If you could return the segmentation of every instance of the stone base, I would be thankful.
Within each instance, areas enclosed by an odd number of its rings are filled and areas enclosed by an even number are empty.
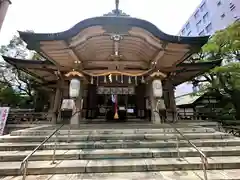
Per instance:
[[[155,124],[161,124],[162,122],[162,121],[158,113],[154,112],[152,112],[152,123]]]
[[[70,124],[73,125],[79,125],[80,124],[79,120],[80,121],[79,117],[81,117],[81,113],[77,113],[73,115],[70,120]]]

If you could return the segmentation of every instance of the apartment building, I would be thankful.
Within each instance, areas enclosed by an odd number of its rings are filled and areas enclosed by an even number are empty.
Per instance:
[[[180,31],[178,35],[185,36],[199,36],[210,35],[214,33],[215,31],[226,28],[227,26],[240,19],[240,0],[203,0],[191,16],[183,26]]]
[[[212,35],[215,31],[226,28],[229,25],[238,20],[239,20],[240,16],[240,0],[202,0],[202,1],[190,17],[183,26],[180,31],[178,35],[185,36],[197,36]],[[175,95],[178,96],[185,94],[190,93],[194,91],[194,88],[192,84],[189,84],[185,83],[180,85],[176,88],[176,92]]]

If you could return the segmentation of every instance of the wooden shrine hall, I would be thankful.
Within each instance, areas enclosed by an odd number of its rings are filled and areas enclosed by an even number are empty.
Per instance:
[[[220,61],[197,63],[190,63],[186,61],[192,54],[197,53],[208,40],[208,36],[200,37],[185,37],[169,35],[164,33],[151,23],[147,21],[131,17],[120,10],[117,3],[116,8],[111,12],[102,16],[88,19],[81,21],[70,29],[63,32],[46,34],[27,32],[19,32],[20,36],[27,44],[28,49],[33,50],[40,54],[46,60],[29,60],[17,59],[9,57],[3,57],[5,61],[23,71],[33,76],[38,83],[48,90],[51,98],[51,106],[49,110],[54,124],[62,120],[58,117],[62,101],[69,98],[69,83],[72,78],[78,78],[81,83],[79,96],[76,100],[76,106],[80,112],[75,120],[71,120],[70,124],[77,124],[84,119],[91,119],[102,118],[111,121],[117,107],[118,117],[116,120],[127,120],[131,118],[135,118],[140,120],[149,120],[155,123],[161,123],[164,121],[158,120],[153,115],[159,101],[162,108],[166,110],[166,117],[165,121],[170,122],[176,119],[176,107],[174,93],[175,86],[187,81],[220,64]],[[152,83],[155,79],[160,80],[163,92],[161,97],[157,100],[153,95],[152,88]]]

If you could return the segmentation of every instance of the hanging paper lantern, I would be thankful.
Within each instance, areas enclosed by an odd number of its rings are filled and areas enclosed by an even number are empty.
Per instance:
[[[70,83],[69,90],[69,94],[70,98],[77,98],[79,96],[80,92],[80,87],[81,83],[80,85],[80,80],[75,78],[71,80]]]
[[[162,84],[161,80],[157,79],[155,79],[155,81],[154,79],[152,83],[153,95],[154,97],[158,97],[158,98],[162,97],[163,94],[162,89]]]
[[[116,75],[116,81],[118,81],[118,75]]]
[[[122,74],[121,76],[121,83],[123,83],[123,78],[124,78]]]

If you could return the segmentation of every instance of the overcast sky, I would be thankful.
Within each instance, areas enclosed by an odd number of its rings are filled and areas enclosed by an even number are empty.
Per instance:
[[[17,33],[17,30],[32,30],[35,32],[56,32],[63,31],[68,29],[80,21],[84,19],[96,16],[100,16],[110,11],[115,8],[115,0],[11,0],[12,4],[9,8],[7,15],[0,34],[0,45],[7,44],[13,35]],[[200,3],[201,0],[120,0],[120,9],[132,16],[150,21],[166,33],[171,34],[177,34],[182,26]]]
[[[9,8],[7,15],[0,34],[0,45],[7,44],[14,34],[17,34],[17,30],[25,31],[26,30],[32,30],[38,33],[45,33],[58,32],[66,30],[73,26],[80,21],[91,17],[100,16],[111,11],[111,10],[115,8],[115,0],[11,0],[12,4]],[[183,25],[194,11],[196,7],[200,4],[201,0],[120,0],[119,8],[131,16],[149,21],[156,25],[159,29],[168,34],[177,34]],[[178,94],[183,94],[189,91],[191,88],[184,86],[177,88]]]

